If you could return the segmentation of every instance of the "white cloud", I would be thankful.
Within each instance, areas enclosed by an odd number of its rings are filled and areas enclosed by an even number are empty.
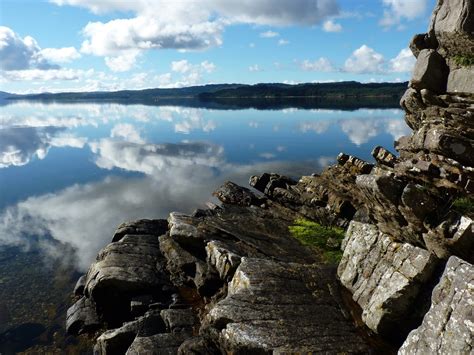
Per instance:
[[[263,38],[271,38],[278,37],[280,34],[278,32],[270,31],[271,30],[264,32],[260,33],[260,37]]]
[[[4,26],[0,26],[0,69],[5,71],[31,69],[44,69],[59,68],[51,64],[45,59],[41,53],[41,49],[35,39],[29,36],[22,38],[11,29]]]
[[[322,57],[312,62],[308,60],[304,60],[301,64],[300,66],[302,70],[308,71],[325,72],[329,72],[336,71],[336,70],[328,59],[324,57]]]
[[[390,60],[390,71],[395,72],[411,72],[413,69],[415,65],[416,61],[416,59],[409,48],[404,48],[406,49],[402,49],[396,57]]]
[[[250,24],[274,26],[304,25],[309,26],[320,23],[328,17],[338,14],[339,10],[335,0],[300,0],[296,1],[278,0],[262,0],[258,1],[242,0],[211,0],[193,1],[145,0],[127,1],[95,0],[52,0],[54,4],[86,7],[96,13],[114,13],[118,12],[133,13],[132,17],[115,19],[107,22],[90,22],[83,28],[82,33],[85,38],[80,49],[83,53],[112,58],[119,56],[125,51],[136,50],[141,51],[153,49],[201,50],[222,45],[222,34],[226,26],[234,24]],[[271,37],[278,33],[268,30],[263,36]]]
[[[413,20],[425,14],[428,4],[428,0],[383,0],[383,4],[385,8],[383,17],[379,22],[382,27],[388,28],[396,25],[400,25],[402,20]]]
[[[255,64],[250,66],[249,65],[248,70],[251,72],[260,72],[264,70],[257,64]]]
[[[18,70],[4,71],[0,74],[6,79],[12,81],[34,81],[32,80],[41,81],[66,80],[76,80],[91,77],[94,73],[93,69],[85,70],[67,69],[61,68],[63,69],[52,69],[48,70],[34,69]]]
[[[359,48],[353,52],[349,58],[345,61],[344,68],[345,71],[353,73],[380,73],[384,71],[383,65],[384,63],[384,58],[382,54],[376,52],[376,51],[364,44]]]
[[[105,63],[112,71],[117,72],[123,72],[128,71],[134,67],[137,59],[140,55],[140,51],[134,50],[129,50],[123,52],[119,55],[111,57],[105,57]]]
[[[323,30],[326,32],[340,32],[342,31],[342,27],[339,23],[335,23],[335,22],[331,20],[328,20],[324,22],[323,26]]]
[[[62,48],[46,48],[41,50],[40,53],[46,60],[56,63],[68,63],[72,61],[81,57],[80,53],[73,47],[64,47]]]
[[[289,44],[291,42],[285,39],[281,39],[278,41],[278,45],[280,46],[284,46]]]

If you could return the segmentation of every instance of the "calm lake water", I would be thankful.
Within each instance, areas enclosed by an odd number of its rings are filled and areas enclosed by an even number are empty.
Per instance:
[[[364,109],[353,111],[329,110],[210,110],[197,108],[108,104],[50,104],[20,102],[0,107],[0,344],[21,324],[28,323],[37,327],[5,349],[23,349],[33,344],[54,344],[61,347],[65,308],[76,277],[85,272],[99,250],[111,240],[112,233],[120,222],[141,218],[166,218],[170,211],[190,212],[212,200],[211,193],[224,181],[231,180],[246,186],[250,175],[263,172],[276,172],[296,177],[317,172],[335,161],[337,154],[342,151],[371,161],[371,149],[378,144],[391,148],[395,139],[410,132],[403,119],[403,111],[396,109]]]

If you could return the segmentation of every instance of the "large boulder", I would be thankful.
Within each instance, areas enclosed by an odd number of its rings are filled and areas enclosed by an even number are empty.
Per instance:
[[[352,221],[348,229],[342,246],[344,250],[343,256],[338,268],[338,275],[342,284],[352,293],[354,300],[362,307],[362,319],[369,328],[387,338],[396,338],[408,333],[423,316],[423,290],[434,274],[437,263],[437,259],[426,250],[404,243],[394,242],[382,233],[373,225]]]
[[[100,327],[100,320],[96,312],[96,308],[94,302],[84,296],[72,305],[67,311],[66,320],[66,329],[67,333],[77,335],[86,332],[92,331]]]
[[[425,316],[421,325],[411,332],[399,351],[399,355],[424,354],[472,354],[474,350],[474,315],[473,311],[474,299],[474,266],[454,256],[449,259],[439,284],[435,288],[432,295],[431,308]]]
[[[465,93],[474,94],[474,67],[462,67],[460,68],[452,69],[449,74],[447,84],[447,93]]]
[[[427,89],[436,93],[442,93],[446,92],[447,81],[449,70],[444,58],[437,52],[431,49],[420,50],[410,83],[410,86],[418,90]]]

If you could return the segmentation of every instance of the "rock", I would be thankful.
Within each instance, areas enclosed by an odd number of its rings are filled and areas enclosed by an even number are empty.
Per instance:
[[[378,146],[372,150],[372,155],[379,164],[385,165],[390,167],[394,167],[394,165],[397,161],[397,157],[392,153],[385,149],[385,148]]]
[[[452,255],[458,256],[470,262],[474,262],[474,223],[472,219],[464,216],[454,216],[454,220],[449,218],[441,223],[436,228],[432,229],[422,236],[428,249],[441,259],[447,259]]]
[[[161,316],[165,323],[168,331],[172,333],[178,333],[184,331],[188,332],[192,332],[192,329],[196,322],[196,318],[192,309],[188,308],[186,309],[167,309],[161,311]]]
[[[67,333],[75,335],[92,331],[100,327],[100,321],[98,316],[96,312],[95,305],[91,300],[85,297],[83,297],[72,305],[67,311],[66,320],[66,329]]]
[[[447,157],[452,158],[460,162],[468,165],[472,164],[472,158],[474,155],[474,142],[472,139],[468,139],[460,135],[453,134],[451,130],[445,128],[433,127],[426,134],[424,142],[424,149],[433,152],[441,154]]]
[[[199,336],[200,337],[193,337],[186,340],[181,344],[178,350],[177,355],[186,355],[190,354],[201,355],[220,355],[221,353],[213,344],[209,342],[203,337]]]
[[[83,295],[86,282],[87,278],[86,275],[82,275],[77,281],[73,291],[74,295],[78,296],[82,296]]]
[[[431,307],[419,327],[411,332],[399,351],[399,355],[420,354],[472,354],[474,341],[474,315],[473,311],[474,299],[474,266],[454,256],[449,259],[444,272],[439,283],[435,288],[432,295]]]
[[[168,228],[168,223],[166,220],[158,219],[156,220],[143,219],[135,221],[123,223],[119,226],[115,232],[113,237],[112,242],[116,242],[122,239],[126,235],[154,235],[157,237],[162,235],[166,233]]]
[[[236,269],[239,265],[241,261],[241,255],[245,253],[240,250],[237,253],[235,246],[221,241],[211,241],[206,245],[207,259],[209,264],[214,266],[218,273],[220,278],[225,281],[230,281]]]
[[[130,304],[132,297],[147,294],[156,294],[158,298],[166,299],[171,286],[168,277],[161,266],[165,262],[160,252],[157,236],[153,235],[125,235],[122,239],[107,246],[100,252],[95,263],[93,263],[88,272],[85,290],[85,295],[93,300],[104,319],[114,325],[119,324],[130,317]]]
[[[248,189],[239,186],[233,182],[227,181],[213,193],[220,201],[224,203],[238,205],[242,206],[259,205],[261,204],[260,199]]]
[[[150,355],[176,355],[180,346],[190,335],[183,333],[179,333],[173,334],[167,333],[165,334],[157,334],[152,336],[146,337],[136,337],[133,342],[127,350],[126,355],[141,355],[145,354]]]
[[[421,50],[428,49],[436,49],[437,45],[437,44],[436,40],[426,34],[416,34],[412,39],[410,42],[409,47],[415,57],[419,57],[418,56]]]
[[[472,79],[474,76],[474,67],[460,67],[462,68],[452,69],[449,73],[447,85],[447,91],[450,93],[467,93],[474,94],[474,82]]]
[[[126,323],[122,326],[120,328],[108,330],[106,331],[97,338],[95,347],[94,348],[94,355],[107,355],[124,354],[130,346],[134,340],[138,331],[139,327],[139,321],[135,321]]]
[[[264,173],[260,177],[256,176],[252,176],[250,179],[249,184],[257,190],[262,192],[266,195],[271,197],[275,188],[279,188],[288,189],[288,187],[296,184],[296,181],[288,177],[277,174],[271,174]]]
[[[396,338],[407,334],[421,318],[423,314],[423,301],[419,299],[426,284],[434,274],[437,263],[436,258],[426,250],[415,247],[407,243],[395,243],[386,236],[379,232],[375,226],[352,221],[347,232],[342,246],[344,253],[338,268],[338,275],[342,284],[353,294],[353,299],[362,307],[362,319],[367,326],[375,332],[389,338]]]
[[[447,81],[449,70],[443,57],[434,50],[428,49],[424,49],[419,53],[410,84],[411,87],[418,90],[427,89],[438,94],[446,92]]]
[[[366,343],[357,333],[351,322],[345,319],[337,301],[337,287],[331,271],[317,266],[278,262],[265,259],[243,258],[241,263],[229,285],[227,297],[216,304],[207,315],[201,333],[212,337],[222,350],[227,353],[325,353],[364,352],[368,350]]]

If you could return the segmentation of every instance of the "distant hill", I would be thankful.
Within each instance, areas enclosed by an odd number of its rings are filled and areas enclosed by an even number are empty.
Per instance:
[[[34,100],[64,102],[114,102],[122,104],[169,105],[176,105],[222,109],[240,109],[245,108],[268,109],[278,109],[291,107],[300,108],[328,108],[355,109],[364,107],[371,108],[398,108],[400,99],[407,87],[407,83],[361,83],[353,81],[346,82],[318,83],[310,83],[294,85],[275,83],[258,84],[254,85],[232,84],[216,84],[181,88],[167,89],[126,90],[111,92],[83,92],[47,93],[24,95],[13,95],[1,92],[0,96],[10,100]]]

